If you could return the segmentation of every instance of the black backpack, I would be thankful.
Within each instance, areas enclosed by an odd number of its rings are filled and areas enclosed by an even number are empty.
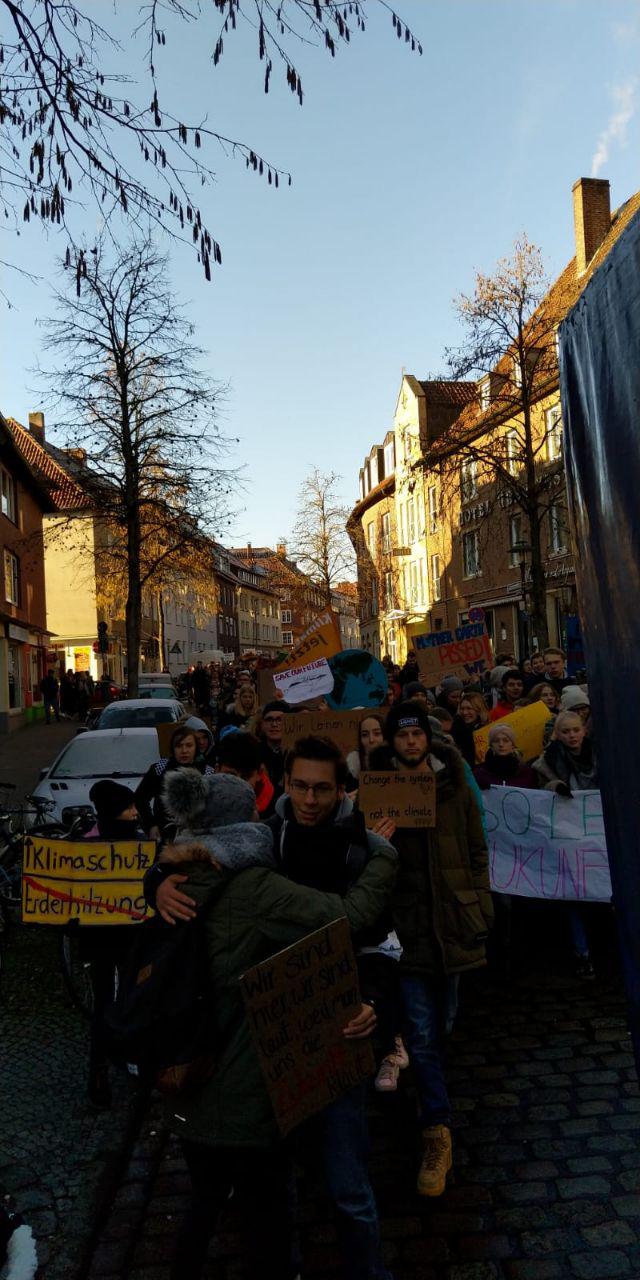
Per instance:
[[[116,993],[103,1018],[107,1054],[116,1065],[136,1067],[139,1075],[167,1095],[180,1093],[203,1082],[212,1075],[216,1064],[212,985],[209,978],[204,916],[203,911],[192,921],[167,925],[157,916],[136,927],[125,957],[119,966]]]

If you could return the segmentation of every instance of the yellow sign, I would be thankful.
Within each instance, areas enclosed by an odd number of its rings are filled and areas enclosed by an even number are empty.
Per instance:
[[[74,648],[74,666],[76,672],[85,672],[90,670],[91,649],[88,647]]]
[[[483,761],[489,746],[488,734],[493,725],[509,725],[515,735],[517,748],[525,762],[530,762],[542,753],[544,729],[550,717],[549,709],[544,702],[537,702],[519,709],[499,720],[493,722],[474,732],[474,739],[476,751],[476,759],[479,764]]]
[[[22,879],[22,923],[53,925],[64,925],[76,919],[80,925],[103,926],[137,924],[152,914],[145,901],[142,882],[145,873],[153,864],[156,848],[154,841],[129,841],[112,843],[100,840],[77,842],[60,839],[50,840],[43,837],[29,837],[25,840]]]
[[[332,611],[328,609],[315,617],[307,629],[299,638],[287,659],[275,668],[275,672],[283,672],[293,667],[302,666],[319,658],[329,658],[342,651],[338,619]]]

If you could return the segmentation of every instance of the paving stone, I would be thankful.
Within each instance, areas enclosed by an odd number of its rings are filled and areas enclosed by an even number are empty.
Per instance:
[[[509,1280],[560,1280],[567,1275],[558,1261],[537,1259],[533,1261],[520,1259],[505,1263],[505,1273]]]
[[[567,1160],[567,1164],[571,1172],[575,1174],[607,1173],[613,1170],[612,1162],[604,1156],[583,1156],[585,1157],[572,1158]]]
[[[611,1203],[617,1214],[625,1218],[640,1218],[640,1195],[628,1195],[623,1197],[614,1197]]]
[[[586,1243],[596,1248],[632,1245],[637,1243],[637,1235],[625,1220],[613,1220],[594,1227],[586,1227],[581,1229],[581,1234]]]
[[[623,1252],[616,1250],[599,1249],[586,1253],[575,1253],[570,1260],[574,1275],[580,1280],[609,1280],[609,1278],[629,1276],[631,1272],[631,1263]]]
[[[601,1196],[605,1197],[609,1195],[611,1187],[610,1181],[598,1175],[570,1178],[561,1178],[557,1180],[558,1193],[563,1199],[568,1200],[581,1196]]]

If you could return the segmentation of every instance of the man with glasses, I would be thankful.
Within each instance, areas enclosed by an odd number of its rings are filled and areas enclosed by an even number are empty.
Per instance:
[[[346,796],[347,765],[338,748],[328,739],[311,736],[298,740],[286,756],[284,771],[285,793],[276,805],[276,814],[268,822],[274,836],[274,847],[280,872],[299,885],[344,896],[357,881],[374,851],[388,845],[386,828],[393,830],[391,823],[379,823],[375,832],[367,831],[363,819]],[[391,1280],[382,1258],[377,1208],[368,1173],[368,1135],[366,1115],[366,1085],[360,1085],[332,1104],[305,1126],[307,1141],[320,1148],[329,1192],[337,1209],[340,1237],[349,1280]],[[374,1001],[361,981],[363,1003],[371,1005],[371,1031],[375,1024]],[[371,933],[371,942],[381,942],[388,931],[385,923]]]
[[[284,709],[281,701],[274,700],[266,704],[263,710],[258,730],[258,735],[262,748],[262,762],[276,791],[278,797],[282,793],[284,772],[284,754],[282,748]]]

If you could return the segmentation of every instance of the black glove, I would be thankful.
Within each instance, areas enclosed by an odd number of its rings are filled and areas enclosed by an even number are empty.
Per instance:
[[[567,783],[561,782],[557,784],[555,789],[557,794],[563,797],[568,798],[572,798],[572,792],[570,788]]]

